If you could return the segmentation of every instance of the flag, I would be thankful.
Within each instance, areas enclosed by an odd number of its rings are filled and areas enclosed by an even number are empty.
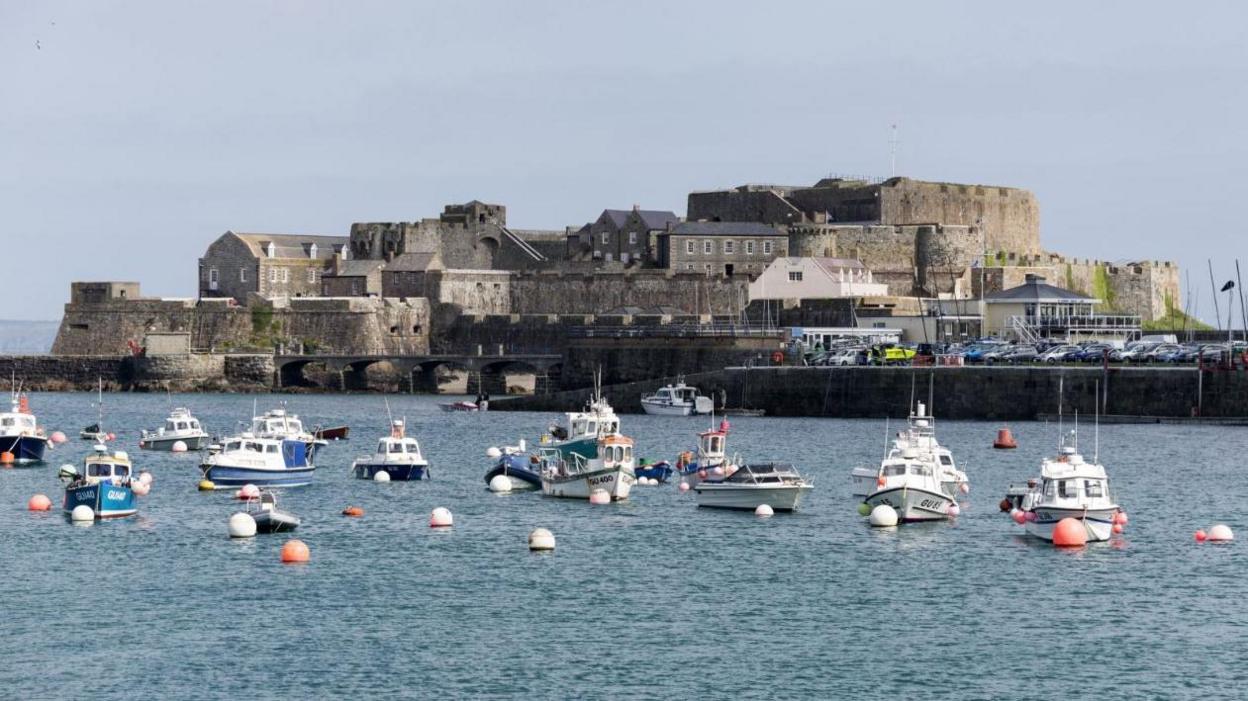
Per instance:
[[[1235,281],[1228,280],[1222,287],[1220,291],[1224,292],[1230,290],[1235,287]]]

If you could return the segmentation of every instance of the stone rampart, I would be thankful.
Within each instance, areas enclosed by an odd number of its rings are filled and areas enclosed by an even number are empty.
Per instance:
[[[598,314],[622,307],[672,307],[687,313],[737,314],[747,301],[749,279],[744,275],[728,277],[658,270],[627,270],[623,271],[600,271],[593,274],[566,274],[558,272],[539,272],[514,274],[511,279],[511,312],[521,314]]]

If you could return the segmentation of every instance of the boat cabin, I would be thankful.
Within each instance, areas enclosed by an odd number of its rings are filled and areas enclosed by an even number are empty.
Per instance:
[[[415,438],[381,438],[376,449],[376,457],[381,458],[397,459],[404,456],[420,458],[421,454],[419,444]]]
[[[697,394],[696,388],[687,386],[682,384],[677,386],[669,385],[659,389],[647,398],[656,402],[671,405],[681,406],[694,404]]]
[[[727,483],[748,484],[780,484],[802,482],[801,476],[791,464],[781,463],[767,463],[761,464],[734,466],[729,468],[726,476],[722,481]]]
[[[720,430],[710,431],[699,434],[699,454],[700,462],[704,462],[708,459],[720,459],[724,458],[726,449],[726,431]]]
[[[88,483],[94,484],[104,482],[128,482],[131,476],[132,467],[127,453],[120,451],[110,454],[107,448],[102,446],[96,446],[96,453],[87,457],[84,462],[84,474],[80,473],[79,477]]]
[[[266,412],[263,416],[253,417],[252,432],[259,435],[295,435],[303,433],[303,426],[301,420],[296,415],[289,415],[282,409]]]
[[[633,452],[634,448],[632,439],[621,436],[612,436],[600,441],[599,456],[607,467],[612,467],[618,464],[631,464],[633,460]]]
[[[200,431],[201,427],[200,422],[186,413],[179,415],[177,411],[166,420],[163,430],[164,433],[184,433],[190,431]]]
[[[249,451],[257,453],[268,453],[275,454],[279,452],[279,446],[277,442],[267,441],[249,436],[244,436],[246,437],[229,439],[224,442],[222,448],[222,452],[226,452]]]
[[[10,435],[27,432],[33,433],[36,429],[36,420],[34,416],[29,414],[13,412],[9,413],[0,414],[0,434]]]
[[[561,425],[552,428],[552,434],[558,440],[574,440],[582,438],[596,438],[619,434],[620,420],[613,414],[583,413],[568,413]]]

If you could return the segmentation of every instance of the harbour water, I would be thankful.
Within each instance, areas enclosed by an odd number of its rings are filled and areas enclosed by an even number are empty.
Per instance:
[[[956,522],[870,530],[849,493],[849,468],[878,463],[886,438],[883,420],[734,418],[728,448],[749,459],[791,461],[816,483],[799,513],[760,519],[749,513],[702,511],[672,486],[635,487],[630,501],[602,507],[527,493],[494,495],[484,488],[485,448],[536,439],[553,414],[440,412],[433,397],[390,397],[431,461],[432,481],[379,484],[349,478],[349,463],[387,429],[379,395],[259,397],[261,411],[283,400],[310,425],[349,423],[352,439],[322,451],[314,486],[287,491],[280,505],[305,519],[297,535],[312,548],[309,565],[280,565],[281,535],[231,542],[225,520],[238,506],[226,493],[197,493],[197,456],[138,451],[138,429],[160,425],[171,404],[189,406],[213,433],[229,430],[252,415],[252,396],[106,395],[105,425],[156,480],[137,517],[80,528],[61,516],[57,465],[79,462],[90,447],[76,432],[96,418],[92,394],[36,394],[30,400],[43,425],[71,436],[41,467],[0,470],[0,525],[6,625],[0,647],[0,687],[7,698],[284,698],[372,697],[655,698],[1162,698],[1238,696],[1248,675],[1239,664],[1248,625],[1242,544],[1196,545],[1192,531],[1222,521],[1242,531],[1244,428],[1118,424],[1100,428],[1100,449],[1115,495],[1132,519],[1123,537],[1070,552],[1031,541],[996,506],[1008,484],[1025,481],[1057,443],[1056,425],[1012,424],[1019,450],[993,451],[996,423],[940,422],[937,433],[971,478],[968,505]],[[642,457],[674,459],[707,420],[626,415],[622,421]],[[552,554],[529,553],[525,536],[538,525],[553,530],[559,545]],[[456,525],[447,531],[427,528],[428,513],[438,505],[452,509]],[[37,491],[51,496],[57,511],[30,514],[24,504]],[[1092,454],[1093,426],[1083,424],[1080,448]],[[363,519],[339,515],[351,503],[367,510]]]

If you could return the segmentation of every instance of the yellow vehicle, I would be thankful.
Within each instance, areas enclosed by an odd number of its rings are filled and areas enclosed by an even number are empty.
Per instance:
[[[916,350],[911,348],[889,344],[879,344],[871,348],[870,358],[873,364],[881,365],[898,364],[907,364],[911,362],[916,354]]]

